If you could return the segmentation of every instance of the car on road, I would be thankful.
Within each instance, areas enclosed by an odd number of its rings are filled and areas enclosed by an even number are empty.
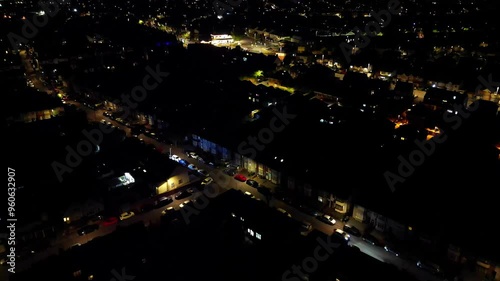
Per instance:
[[[338,235],[339,236],[343,239],[347,241],[350,241],[350,235],[344,231],[340,229],[335,229],[334,234],[334,235]]]
[[[438,275],[442,274],[442,271],[440,266],[435,263],[428,261],[423,260],[419,260],[416,265],[417,265],[417,267],[424,270],[436,275]]]
[[[317,216],[321,216],[321,214],[320,212],[313,209],[307,206],[301,204],[301,205],[298,206],[298,209],[305,214],[316,217]]]
[[[192,201],[190,200],[186,200],[178,206],[181,208],[183,208],[187,205],[192,204]]]
[[[212,181],[214,181],[212,177],[208,177],[206,178],[201,182],[201,186],[205,186],[210,184],[214,182]]]
[[[235,179],[242,182],[246,182],[247,180],[247,179],[244,175],[240,174],[236,174],[234,177],[234,179]]]
[[[302,221],[301,224],[301,229],[304,231],[308,231],[312,230],[312,226],[311,223],[304,221]]]
[[[109,217],[105,219],[101,222],[102,226],[108,226],[116,224],[118,222],[118,218],[114,217]]]
[[[88,225],[83,227],[78,230],[78,235],[82,236],[90,233],[96,231],[99,227],[99,225],[97,224],[91,224],[93,225]]]
[[[397,257],[399,257],[401,254],[401,252],[399,248],[391,243],[392,244],[386,244],[384,247],[384,249],[385,251],[394,255]]]
[[[228,169],[224,169],[223,172],[228,175],[231,176],[235,176],[237,172],[235,171],[237,170],[233,169],[227,168]]]
[[[161,215],[164,216],[170,215],[171,213],[175,212],[175,211],[174,207],[170,206],[171,207],[168,207],[161,212]]]
[[[176,194],[175,199],[178,200],[186,198],[190,196],[192,194],[190,193],[186,190],[185,190],[183,191],[182,191]]]
[[[125,220],[130,218],[136,215],[135,214],[135,213],[131,211],[127,211],[129,212],[125,212],[120,215],[120,220]]]
[[[186,154],[189,158],[198,159],[199,157],[200,156],[196,153],[191,151],[186,151]]]
[[[198,169],[197,172],[201,175],[207,177],[209,176],[209,174],[206,170],[202,169]]]
[[[332,226],[336,224],[336,220],[332,217],[328,215],[324,214],[325,215],[317,216],[316,215],[316,219],[317,219],[322,222]]]
[[[179,159],[178,163],[179,163],[184,166],[186,166],[190,165],[187,161],[183,159]]]
[[[345,225],[344,225],[343,229],[345,232],[357,237],[360,237],[361,235],[361,233],[359,229],[353,226],[347,224]]]
[[[159,208],[170,204],[174,201],[173,200],[171,197],[164,196],[160,198],[155,202],[155,208]]]
[[[362,236],[363,241],[364,241],[374,246],[380,246],[381,244],[379,240],[374,236],[370,234],[366,234]]]
[[[170,156],[170,159],[175,161],[178,162],[182,159],[178,156],[174,154]]]
[[[289,213],[285,210],[281,208],[277,208],[277,212],[278,211],[283,214],[289,217],[292,217],[290,213]]]
[[[198,169],[194,164],[190,164],[186,167],[188,167],[188,169],[195,171],[199,170]]]
[[[254,180],[249,179],[246,181],[247,185],[251,186],[255,188],[258,188],[259,187],[259,183],[258,182]]]

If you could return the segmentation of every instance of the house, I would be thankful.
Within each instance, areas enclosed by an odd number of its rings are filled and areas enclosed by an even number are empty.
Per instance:
[[[452,109],[454,105],[465,105],[467,101],[467,95],[452,91],[436,88],[431,88],[427,90],[427,91],[424,97],[424,103],[426,104],[435,110],[440,108],[443,109]]]
[[[151,185],[155,186],[155,193],[160,194],[174,190],[189,183],[190,183],[190,179],[187,168],[172,160],[168,158],[168,156],[164,154],[158,154],[151,158],[146,164],[144,168],[147,172],[147,178]]]
[[[216,212],[224,217],[231,218],[240,224],[245,235],[250,241],[257,242],[262,242],[268,244],[283,243],[283,241],[297,239],[300,234],[300,224],[296,221],[279,212],[262,201],[256,200],[244,194],[240,190],[231,189],[214,198],[209,205],[216,210]]]

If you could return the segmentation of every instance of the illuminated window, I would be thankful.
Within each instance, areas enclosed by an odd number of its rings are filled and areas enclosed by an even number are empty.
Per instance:
[[[253,230],[249,229],[247,229],[248,233],[252,236],[256,235],[255,234]]]
[[[318,196],[318,200],[319,202],[323,202],[323,198],[320,196]]]
[[[342,212],[344,211],[344,206],[336,203],[335,206],[335,210]]]
[[[261,240],[261,234],[257,233],[256,233],[255,237],[260,240]]]

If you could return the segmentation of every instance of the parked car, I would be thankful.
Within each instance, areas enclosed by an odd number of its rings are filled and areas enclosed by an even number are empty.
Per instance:
[[[99,225],[97,224],[91,224],[93,225],[88,225],[83,227],[78,230],[78,235],[82,236],[90,233],[93,232],[99,228]]]
[[[320,216],[321,214],[320,212],[313,209],[307,206],[301,204],[301,205],[298,206],[298,209],[302,212],[308,215],[316,217],[316,216]]]
[[[208,177],[206,178],[201,182],[201,186],[205,186],[210,184],[214,182],[212,181],[214,181],[212,177]]]
[[[117,223],[118,222],[118,218],[114,217],[109,217],[105,219],[101,222],[102,226],[109,226]]]
[[[438,275],[442,274],[442,271],[440,266],[435,263],[428,261],[423,260],[419,260],[416,265],[420,268],[433,274]]]
[[[394,255],[398,257],[402,254],[401,253],[400,249],[396,246],[392,244],[386,244],[384,247],[385,251]]]
[[[304,221],[302,222],[301,223],[301,228],[306,231],[312,230],[312,225],[308,222]]]
[[[190,165],[187,161],[183,159],[179,159],[178,163],[179,163],[184,166],[186,166]]]
[[[258,182],[254,180],[249,179],[245,182],[250,186],[253,186],[251,187],[257,188],[259,187],[259,183]]]
[[[164,196],[160,198],[155,202],[155,207],[158,208],[171,204],[173,201],[174,200],[170,197]]]
[[[225,168],[223,172],[228,175],[230,176],[234,176],[236,175],[236,171],[235,169],[231,169],[227,168],[226,170]]]
[[[180,192],[175,196],[176,201],[177,200],[183,199],[190,196],[192,194],[185,190]]]
[[[209,174],[206,170],[202,169],[198,169],[197,172],[201,175],[207,177],[209,176]]]
[[[166,216],[171,214],[176,211],[175,210],[173,207],[168,207],[162,211],[161,214],[162,216]]]
[[[130,218],[136,215],[135,214],[135,213],[131,211],[127,211],[129,212],[125,212],[120,215],[120,220],[125,220]]]
[[[171,159],[175,161],[178,162],[182,159],[180,157],[174,154],[170,156],[170,160]]]
[[[350,241],[350,235],[344,231],[340,229],[335,229],[334,234],[334,235],[338,235],[339,236],[343,239],[347,241]]]
[[[370,234],[366,234],[362,236],[363,241],[364,241],[374,246],[380,246],[381,244],[379,240],[374,236]]]
[[[235,179],[242,182],[246,182],[247,180],[247,179],[244,175],[240,174],[236,174],[234,177],[234,179]]]
[[[183,208],[187,205],[192,204],[192,201],[190,200],[186,200],[178,206],[181,208]]]
[[[186,150],[185,153],[188,157],[189,158],[198,159],[199,155],[198,157],[198,154],[192,151]]]
[[[361,235],[361,234],[360,230],[353,226],[347,224],[345,225],[344,225],[343,229],[345,232],[357,237],[360,237]]]
[[[188,169],[195,171],[199,170],[198,169],[194,164],[190,164],[186,167],[188,167]]]
[[[321,216],[316,216],[316,219],[329,225],[333,225],[332,226],[336,224],[336,220],[332,217],[328,215],[325,214]]]
[[[285,210],[281,208],[277,208],[278,211],[283,214],[289,217],[292,217],[291,214],[290,214]]]

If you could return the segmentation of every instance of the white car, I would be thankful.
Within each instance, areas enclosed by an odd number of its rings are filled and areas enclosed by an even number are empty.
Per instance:
[[[187,156],[191,158],[197,159],[200,157],[194,152],[189,152],[188,151]]]
[[[192,201],[190,200],[186,200],[178,206],[181,208],[183,208],[184,207]]]
[[[178,156],[174,154],[175,155],[171,155],[170,158],[170,159],[175,161],[178,162],[179,162],[181,158]]]
[[[212,181],[214,181],[212,177],[208,177],[204,179],[201,183],[202,186],[205,186],[210,184],[214,182]]]
[[[335,229],[334,234],[339,235],[345,239],[347,241],[351,240],[350,239],[350,235],[344,231],[340,229]]]
[[[130,218],[134,216],[136,214],[133,212],[125,212],[120,215],[120,220],[125,220]]]

